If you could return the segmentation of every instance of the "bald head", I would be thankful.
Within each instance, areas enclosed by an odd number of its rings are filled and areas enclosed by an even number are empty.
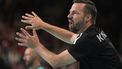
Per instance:
[[[25,60],[26,65],[31,65],[37,57],[37,55],[34,50],[30,48],[26,48],[26,50],[25,50],[23,59]]]
[[[33,49],[29,48],[26,48],[25,53],[26,54],[30,54],[34,52]]]

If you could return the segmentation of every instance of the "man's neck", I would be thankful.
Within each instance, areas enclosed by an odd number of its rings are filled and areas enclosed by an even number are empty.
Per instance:
[[[82,29],[78,31],[78,34],[82,33],[88,29],[92,24],[93,23],[87,23],[84,27],[83,29],[82,27]]]

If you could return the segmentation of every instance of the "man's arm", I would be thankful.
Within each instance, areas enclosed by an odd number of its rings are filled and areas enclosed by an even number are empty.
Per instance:
[[[77,38],[78,34],[73,33],[69,31],[62,28],[57,27],[53,25],[48,24],[42,29],[44,30],[56,37],[61,40],[67,43],[72,44],[73,44],[75,39]]]
[[[77,61],[69,54],[68,50],[66,50],[59,54],[56,54],[50,51],[44,47],[42,46],[38,46],[38,47],[34,49],[42,58],[46,61],[54,68],[60,67],[63,66],[74,63],[75,62]]]
[[[43,20],[38,17],[40,16],[37,16],[33,11],[32,13],[33,15],[26,13],[25,16],[22,16],[23,20],[22,18],[21,22],[29,24],[31,24],[31,26],[26,26],[27,29],[41,29],[46,31],[59,39],[67,43],[72,44],[73,44],[74,40],[75,38],[76,40],[77,34],[73,33],[69,31],[55,26],[47,23],[43,21]]]
[[[76,62],[76,60],[71,56],[67,50],[66,50],[59,54],[58,55],[50,51],[46,48],[40,43],[37,35],[35,30],[33,30],[33,35],[30,35],[26,30],[22,29],[21,28],[22,33],[17,32],[19,33],[16,34],[20,37],[15,39],[20,42],[18,44],[18,45],[23,46],[29,47],[33,49],[34,51],[35,49],[35,53],[36,52],[46,61],[53,67],[55,68],[58,67],[70,64]]]

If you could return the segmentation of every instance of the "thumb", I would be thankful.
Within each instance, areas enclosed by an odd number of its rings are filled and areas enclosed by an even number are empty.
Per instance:
[[[37,36],[36,30],[34,28],[33,30],[33,35],[36,36]]]
[[[32,26],[26,26],[25,29],[31,29],[31,30],[35,28]]]

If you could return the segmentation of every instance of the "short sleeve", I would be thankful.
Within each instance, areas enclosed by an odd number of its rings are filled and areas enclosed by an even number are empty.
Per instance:
[[[93,47],[94,46],[92,41],[93,39],[82,37],[78,39],[75,45],[74,45],[70,48],[68,50],[71,55],[78,61],[82,61],[81,60],[86,58],[92,55]]]

